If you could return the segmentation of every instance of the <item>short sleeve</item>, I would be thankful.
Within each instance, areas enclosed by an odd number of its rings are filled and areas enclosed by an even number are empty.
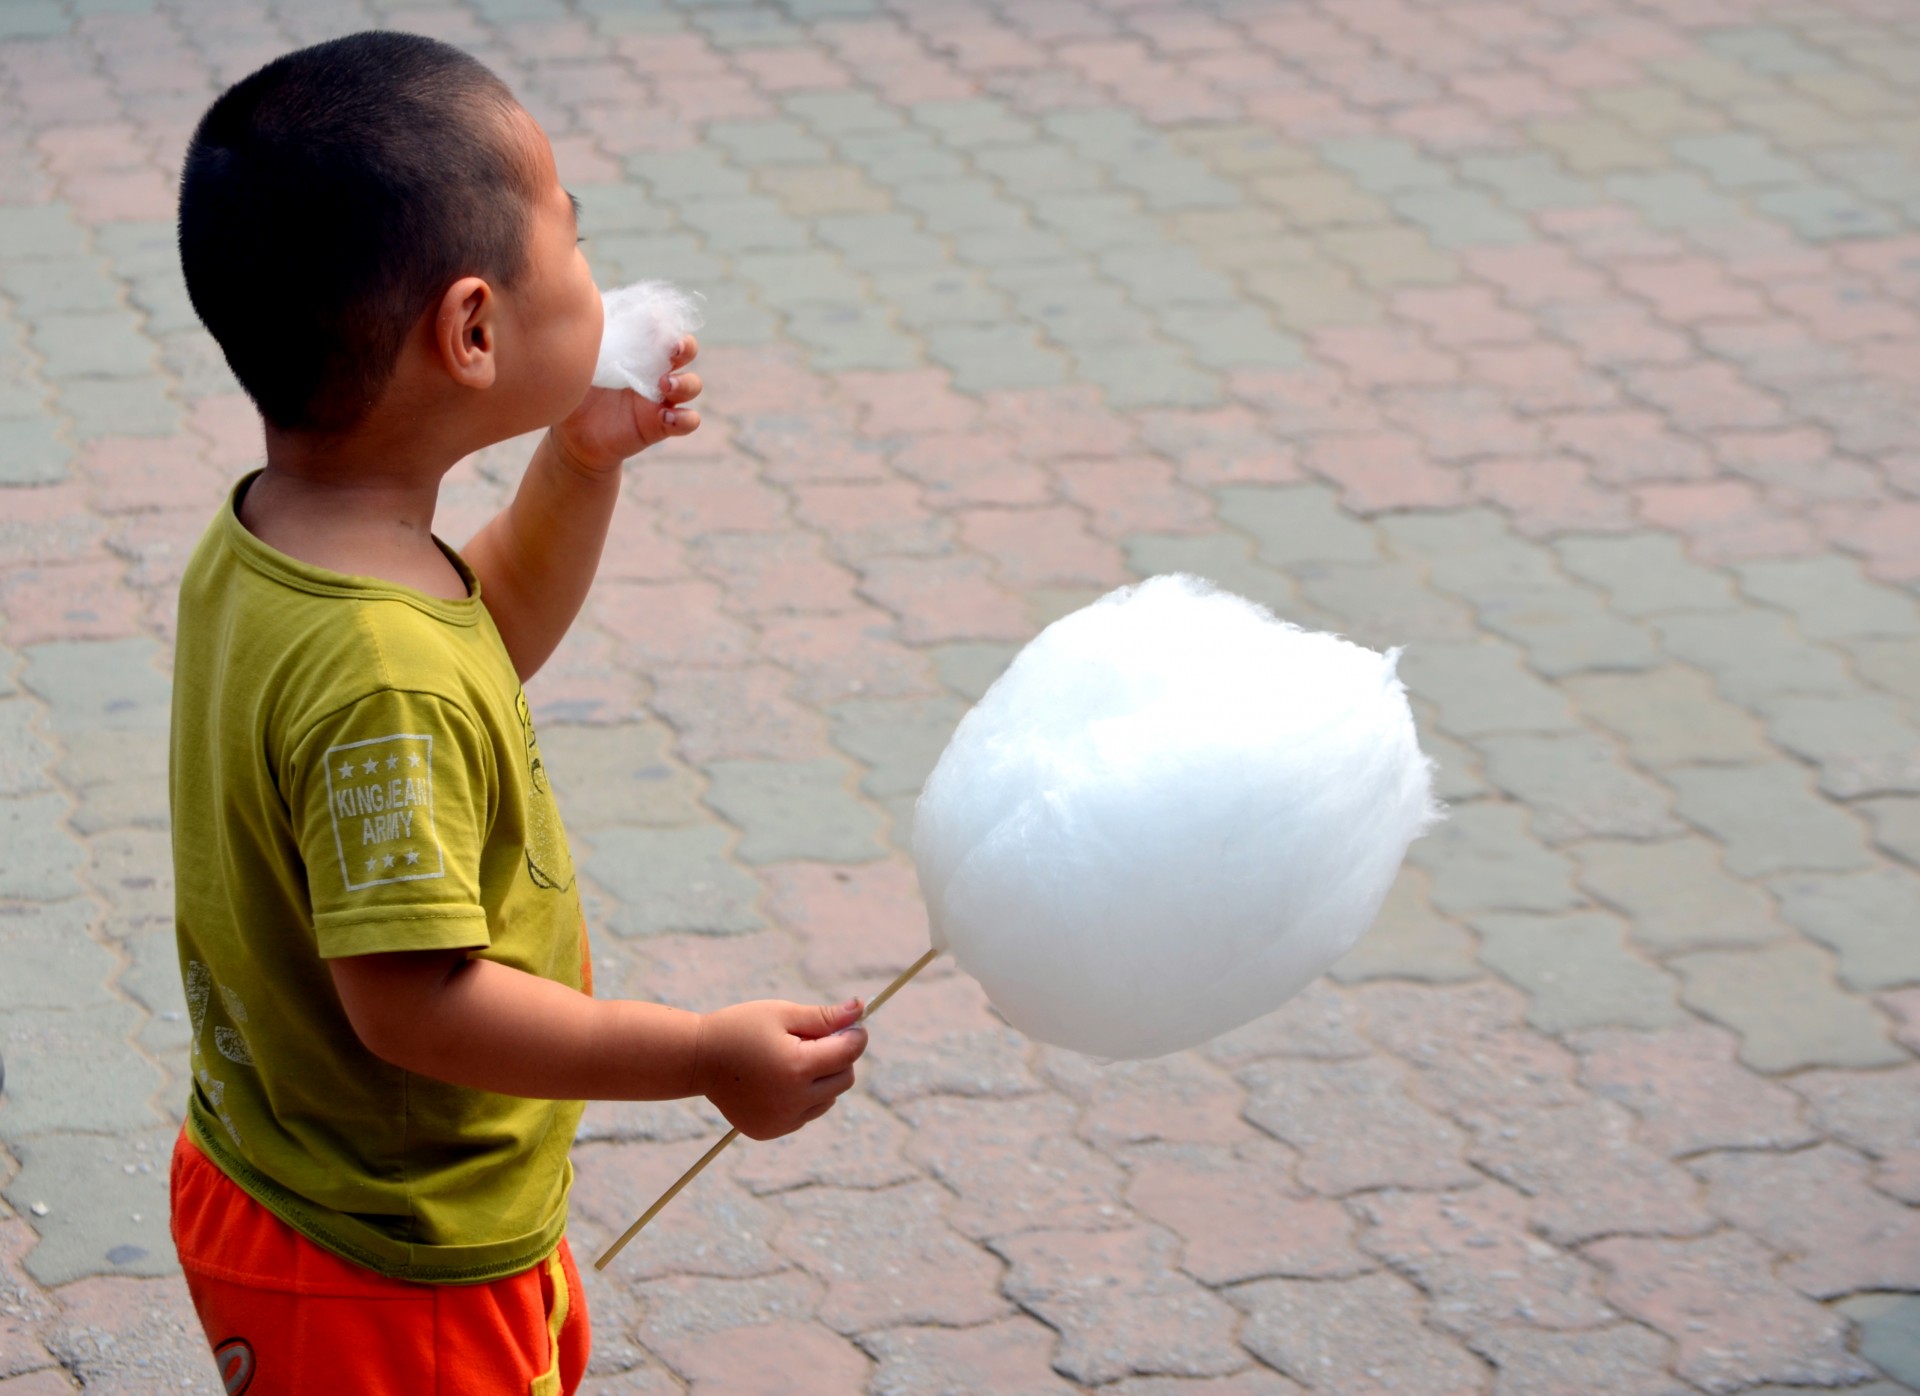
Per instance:
[[[387,689],[320,719],[297,745],[288,775],[288,794],[295,835],[307,871],[318,951],[322,959],[389,951],[486,947],[491,939],[480,895],[480,869],[493,789],[492,753],[473,720],[455,704],[431,695]]]

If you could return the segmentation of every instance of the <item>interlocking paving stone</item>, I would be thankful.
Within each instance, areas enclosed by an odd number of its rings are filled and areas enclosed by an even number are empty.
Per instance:
[[[1724,844],[1729,869],[1746,877],[1792,871],[1852,871],[1871,865],[1859,825],[1812,794],[1799,770],[1779,763],[1761,766],[1698,767],[1673,769],[1664,777],[1678,792],[1676,812]]]
[[[608,924],[621,935],[640,936],[684,931],[723,934],[757,931],[764,924],[756,905],[758,888],[751,878],[727,861],[725,852],[731,836],[718,826],[661,829],[609,828],[596,832],[588,842],[593,852],[578,864],[583,874],[606,889],[619,904],[608,912]]]
[[[1558,918],[1507,915],[1474,917],[1471,924],[1482,939],[1480,959],[1530,995],[1529,1023],[1549,1034],[1599,1026],[1666,1027],[1685,1019],[1674,997],[1675,985],[1670,978],[1629,952],[1623,926],[1610,916],[1588,913]]]
[[[948,965],[929,970],[876,1032],[857,1093],[814,1130],[724,1160],[615,1268],[588,1277],[599,1340],[585,1391],[1072,1391],[1096,1374],[1115,1396],[1295,1396],[1304,1389],[1775,1395],[1858,1379],[1860,1396],[1920,1383],[1904,1297],[1848,1286],[1904,1283],[1920,1168],[1912,1079],[1920,1008],[1910,926],[1920,866],[1917,339],[1920,46],[1887,3],[1744,11],[1703,0],[1607,15],[1529,1],[1459,13],[1329,4],[950,6],[928,0],[457,0],[384,16],[462,42],[500,69],[554,136],[599,279],[675,278],[707,295],[705,428],[636,462],[593,604],[530,691],[577,856],[603,990],[704,1009],[741,998],[872,993],[926,935],[906,848],[914,792],[953,723],[1039,626],[1130,576],[1192,571],[1311,627],[1396,646],[1451,819],[1417,844],[1373,931],[1306,996],[1187,1057],[1105,1068],[1026,1042]],[[162,18],[23,0],[0,13],[0,601],[0,797],[19,832],[0,856],[0,904],[1,1034],[82,1024],[61,1110],[139,1116],[100,1135],[45,1131],[44,1055],[14,1047],[0,1158],[51,1204],[1,1221],[0,1386],[140,1392],[207,1377],[204,1350],[150,1198],[188,1071],[164,860],[171,589],[226,479],[261,456],[258,423],[184,292],[168,186],[199,105],[278,48],[367,22],[326,8],[169,6]],[[721,1127],[705,1103],[596,1103],[581,1136],[576,1242],[591,1248]],[[440,524],[457,543],[509,496],[524,442],[451,476]],[[1025,1247],[1017,1297],[988,1241]],[[1711,1225],[1681,1240],[1588,1234]]]
[[[1786,934],[1775,918],[1773,905],[1759,887],[1729,875],[1719,848],[1699,836],[1655,842],[1596,840],[1574,845],[1569,851],[1580,866],[1576,879],[1585,890],[1631,917],[1630,928],[1634,941],[1653,954],[1767,943]]]
[[[1706,952],[1674,958],[1668,962],[1683,978],[1682,1001],[1735,1031],[1742,1038],[1741,1060],[1758,1071],[1780,1073],[1811,1066],[1867,1068],[1903,1063],[1908,1057],[1888,1039],[1885,1023],[1868,1003],[1835,987],[1829,957],[1805,943],[1785,942],[1751,950]]]

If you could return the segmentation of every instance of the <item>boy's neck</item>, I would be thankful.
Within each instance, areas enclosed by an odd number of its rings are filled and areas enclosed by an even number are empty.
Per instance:
[[[324,439],[267,429],[267,466],[249,487],[238,508],[242,524],[265,544],[302,562],[345,574],[374,577],[449,600],[468,596],[466,583],[433,539],[432,528],[440,482],[456,459],[437,460],[437,452],[401,449],[353,437]]]

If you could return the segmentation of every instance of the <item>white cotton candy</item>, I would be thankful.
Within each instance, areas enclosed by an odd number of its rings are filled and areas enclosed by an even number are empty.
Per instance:
[[[1052,625],[1029,644],[957,729],[918,800],[913,848],[936,947],[950,951],[1012,1025],[1030,1037],[1105,1058],[1144,1058],[1190,1047],[1274,1009],[1330,967],[1371,925],[1410,844],[1438,815],[1393,651],[1384,656],[1331,635],[1300,630],[1253,603],[1188,576],[1163,576],[1115,592]]]
[[[644,281],[603,293],[604,317],[603,337],[592,384],[604,388],[629,388],[652,401],[660,402],[659,379],[670,370],[673,352],[682,340],[704,323],[697,298],[663,281]]]

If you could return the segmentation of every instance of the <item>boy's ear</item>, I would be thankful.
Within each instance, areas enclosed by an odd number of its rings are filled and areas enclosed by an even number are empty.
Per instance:
[[[495,325],[497,300],[488,283],[477,277],[464,277],[451,284],[443,295],[434,322],[434,348],[438,359],[451,378],[464,387],[480,388],[492,387],[496,371]]]

